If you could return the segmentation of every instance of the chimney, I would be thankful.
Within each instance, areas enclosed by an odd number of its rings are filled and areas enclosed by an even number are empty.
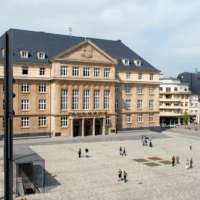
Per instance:
[[[119,40],[118,38],[117,42],[121,42],[120,38]]]

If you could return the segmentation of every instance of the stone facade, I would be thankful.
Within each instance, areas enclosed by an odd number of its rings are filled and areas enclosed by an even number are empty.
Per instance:
[[[14,134],[33,133],[39,133],[48,132],[55,136],[79,136],[117,133],[115,129],[119,129],[159,126],[159,71],[140,71],[139,66],[137,70],[119,70],[115,68],[117,61],[88,40],[50,59],[51,65],[16,63],[13,64],[13,75],[16,81],[12,89],[16,95],[13,102],[15,112],[14,119]],[[3,87],[4,63],[0,62],[0,100],[1,104],[0,109],[0,134],[2,135],[4,131],[3,126],[3,102],[4,96]],[[65,100],[66,107],[63,108],[61,104],[61,90],[67,91],[67,96]],[[95,91],[99,91],[99,103],[96,109],[94,106],[94,95]],[[22,100],[28,100],[29,105],[27,110],[22,109]],[[29,91],[22,91],[22,83],[29,83]],[[28,124],[22,125],[22,117],[28,117]],[[28,67],[28,74],[22,74],[23,65]],[[45,100],[45,108],[41,109],[39,103],[40,100]],[[109,100],[105,107],[105,91],[109,91],[107,100]],[[95,69],[99,69],[99,76],[95,76]],[[126,106],[126,100],[130,100],[130,108]],[[88,98],[84,97],[84,91],[88,91]],[[45,83],[45,89],[40,88],[41,83]],[[142,101],[141,108],[138,107],[138,100]],[[142,73],[142,79],[137,78],[139,73]],[[77,97],[73,96],[74,91],[78,91]],[[41,75],[41,68],[44,68],[44,75]],[[142,92],[138,92],[138,87],[142,87]],[[130,92],[127,93],[127,86],[130,86]],[[73,108],[75,104],[72,100],[76,101],[77,108]],[[130,78],[127,79],[127,73],[130,73]],[[119,103],[116,109],[116,99]],[[64,122],[62,123],[60,118],[64,118]],[[116,92],[116,86],[118,86],[118,92]],[[153,106],[149,106],[151,100]],[[84,107],[87,101],[87,108]],[[140,120],[137,119],[140,113]],[[42,116],[42,121],[38,120]],[[62,71],[65,66],[65,72]],[[106,69],[109,71],[107,75]],[[153,78],[150,78],[150,73]],[[43,120],[45,117],[45,123]]]

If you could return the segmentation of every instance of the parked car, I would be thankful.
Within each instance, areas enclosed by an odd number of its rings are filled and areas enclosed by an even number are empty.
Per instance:
[[[171,124],[169,124],[164,127],[169,128],[176,128],[176,125],[174,124],[169,125]]]

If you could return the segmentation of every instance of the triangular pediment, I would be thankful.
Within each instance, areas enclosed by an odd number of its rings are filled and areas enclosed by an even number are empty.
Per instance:
[[[89,40],[87,40],[73,47],[50,59],[50,61],[54,59],[55,60],[61,60],[80,61],[95,62],[99,62],[108,63],[117,64],[116,60],[114,59],[101,49]]]

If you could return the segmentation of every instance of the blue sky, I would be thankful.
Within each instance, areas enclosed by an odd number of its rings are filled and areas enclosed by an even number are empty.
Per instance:
[[[1,9],[0,16],[0,35],[10,28],[39,31],[69,35],[69,27],[73,27],[72,35],[77,36],[85,36],[85,26],[87,37],[107,39],[115,40],[120,39],[125,44],[159,70],[163,71],[165,77],[177,77],[178,73],[186,71],[193,72],[196,68],[200,71],[200,18],[200,0],[189,0],[191,1],[182,0],[105,0],[98,1],[90,0],[79,1],[75,0],[36,0],[32,1],[22,0],[0,0]]]

